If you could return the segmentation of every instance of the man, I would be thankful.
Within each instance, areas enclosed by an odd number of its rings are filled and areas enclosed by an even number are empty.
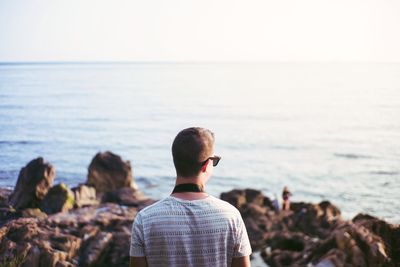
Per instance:
[[[173,159],[177,175],[175,188],[170,196],[140,211],[137,215],[133,224],[130,252],[131,260],[131,267],[158,267],[162,266],[175,267],[250,267],[249,256],[252,252],[244,223],[237,209],[228,203],[206,193],[205,186],[220,158],[214,155],[214,134],[208,129],[193,127],[181,131],[176,137],[172,146]]]

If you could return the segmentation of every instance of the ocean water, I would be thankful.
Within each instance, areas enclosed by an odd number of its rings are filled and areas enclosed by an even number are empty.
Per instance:
[[[0,64],[0,187],[14,187],[21,167],[38,156],[42,156],[56,167],[56,182],[64,182],[72,186],[85,181],[89,162],[98,151],[111,150],[132,163],[135,179],[144,193],[154,198],[162,198],[169,194],[173,186],[175,174],[170,149],[173,139],[179,130],[191,126],[201,126],[213,130],[216,136],[216,152],[222,159],[207,187],[210,193],[217,196],[222,192],[237,188],[255,188],[272,197],[280,196],[282,188],[287,185],[293,193],[293,201],[319,201],[328,199],[339,207],[347,219],[362,211],[396,223],[400,221],[400,64],[370,63],[237,63],[233,64],[135,63],[109,63],[85,64]]]

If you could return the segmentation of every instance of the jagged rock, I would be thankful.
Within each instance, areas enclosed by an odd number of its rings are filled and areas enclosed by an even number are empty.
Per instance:
[[[45,162],[43,158],[40,157],[30,162],[24,167],[20,171],[16,186],[9,198],[9,204],[13,206],[15,209],[34,208],[39,207],[40,201],[44,198],[48,191],[52,186],[55,175],[55,169],[52,165],[47,162]]]
[[[113,240],[111,248],[109,260],[110,264],[108,265],[113,266],[121,266],[126,265],[130,258],[129,251],[126,244],[130,244],[131,232],[126,226],[123,231],[119,232],[113,233]]]
[[[367,229],[382,238],[383,243],[377,244],[374,247],[371,253],[374,255],[383,255],[382,249],[384,244],[386,245],[385,250],[389,259],[390,258],[395,262],[400,262],[400,225],[393,225],[372,216],[365,214],[359,214],[352,219],[352,220],[356,225],[365,227]]]
[[[32,218],[45,219],[47,218],[47,214],[43,212],[38,208],[33,208],[35,209],[26,209],[21,212],[22,217],[27,218]]]
[[[93,187],[82,184],[74,188],[72,188],[73,193],[74,191],[75,199],[75,206],[78,208],[86,206],[94,205],[98,205],[100,203],[99,202],[96,197],[96,189]]]
[[[40,256],[41,252],[39,248],[35,245],[33,246],[32,246],[25,258],[24,262],[22,263],[21,267],[38,267],[40,263]]]
[[[240,209],[242,205],[244,205],[246,202],[246,196],[245,191],[241,190],[232,190],[230,191],[225,193],[221,193],[220,198],[223,200],[228,202],[237,208]]]
[[[37,220],[32,218],[23,218],[9,222],[7,226],[6,226],[8,229],[7,234],[7,238],[17,243],[22,241],[25,240],[29,240],[34,239],[38,236],[39,232],[39,228],[37,224]]]
[[[65,261],[58,261],[55,266],[56,267],[74,267],[77,266],[69,262]]]
[[[61,183],[51,188],[41,203],[41,209],[48,214],[52,214],[60,212],[65,212],[73,208],[75,200],[73,192],[63,183]]]
[[[131,165],[129,161],[123,161],[121,157],[108,151],[107,152],[99,153],[93,158],[89,166],[88,171],[87,185],[93,186],[96,190],[97,193],[102,193],[119,189],[125,187],[131,187],[137,190],[137,186],[133,179]]]
[[[0,210],[0,226],[9,221],[18,217],[19,217],[20,213],[15,210],[15,209],[10,206],[8,207],[1,207]]]
[[[52,248],[58,250],[62,251],[66,253],[65,255],[67,260],[70,260],[77,255],[79,250],[81,246],[81,238],[75,237],[77,236],[72,235],[57,233],[54,235],[50,236],[50,241]]]
[[[85,246],[80,258],[80,265],[88,267],[94,266],[98,266],[103,265],[107,255],[109,251],[109,245],[112,240],[112,234],[105,232],[101,232],[96,235],[93,239],[89,240]]]
[[[400,266],[399,251],[400,229],[398,225],[392,225],[368,215],[359,215],[349,222],[343,220],[339,209],[328,201],[324,201],[318,204],[302,203],[292,203],[289,211],[274,212],[268,198],[263,197],[262,193],[256,190],[234,190],[222,194],[221,198],[238,207],[244,220],[253,250],[261,250],[261,255],[266,263],[271,267],[284,266],[318,266],[322,267],[373,266]]]
[[[336,226],[342,222],[340,211],[338,208],[327,201],[324,201],[316,205],[308,203],[299,202],[297,203],[295,202],[291,204],[291,211],[293,211],[293,215],[292,220],[290,227],[292,231],[300,231],[305,233],[309,235],[317,236],[321,238],[327,237],[330,233]]]
[[[260,191],[247,189],[227,192],[224,196],[238,206],[247,228],[253,251],[261,250],[261,256],[270,267],[281,266],[313,266],[326,267],[373,266],[400,266],[399,256],[399,226],[391,224],[368,215],[359,214],[351,221],[343,221],[337,208],[329,202],[322,202],[318,204],[292,203],[292,210],[278,213],[270,206],[269,201]],[[44,266],[58,267],[71,266],[129,266],[129,244],[132,222],[139,209],[155,201],[147,199],[140,201],[134,195],[139,191],[123,188],[105,194],[113,203],[102,203],[98,205],[84,207],[54,214],[42,219],[32,218],[20,218],[6,222],[0,228],[0,262],[12,260],[18,255],[26,255],[24,259],[19,259],[21,266],[39,267]],[[17,213],[30,212],[38,210],[24,210]]]
[[[3,207],[8,207],[8,199],[12,192],[12,190],[10,189],[4,188],[0,188],[0,208]]]

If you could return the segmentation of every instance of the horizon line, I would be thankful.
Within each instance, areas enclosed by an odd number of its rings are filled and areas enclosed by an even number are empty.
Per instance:
[[[99,64],[158,64],[256,64],[279,63],[371,63],[380,64],[384,63],[389,64],[400,64],[400,61],[381,61],[359,60],[214,60],[216,61],[210,60],[189,60],[185,61],[173,60],[136,60],[138,61],[130,60],[81,60],[77,61],[73,60],[49,60],[41,61],[35,60],[29,61],[0,61],[0,65],[51,65],[74,64],[94,64],[92,65]]]

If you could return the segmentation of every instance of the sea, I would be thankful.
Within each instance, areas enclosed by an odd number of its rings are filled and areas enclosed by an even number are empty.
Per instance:
[[[358,213],[367,213],[394,223],[400,223],[400,63],[332,62],[254,62],[212,63],[155,62],[151,63],[125,62],[64,63],[58,62],[32,63],[0,63],[0,187],[13,187],[16,183],[20,169],[33,159],[41,156],[56,167],[56,183],[65,183],[71,187],[86,181],[87,168],[95,154],[101,151],[111,151],[132,163],[135,182],[147,196],[158,199],[168,196],[174,186],[175,173],[171,152],[172,141],[180,130],[193,126],[205,127],[216,133],[215,153],[222,158],[207,186],[207,191],[214,196],[236,188],[251,188],[259,190],[271,198],[280,198],[283,187],[287,186],[293,195],[292,200],[318,203],[323,200],[329,200],[340,208],[345,219],[350,219]]]

